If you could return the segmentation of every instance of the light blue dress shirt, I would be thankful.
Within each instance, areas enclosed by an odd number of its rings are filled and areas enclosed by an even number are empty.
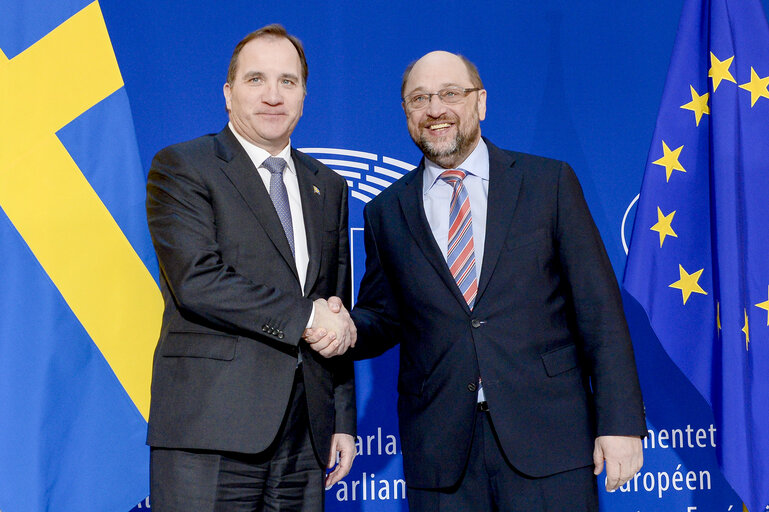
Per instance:
[[[471,214],[476,263],[476,276],[480,279],[484,250],[488,195],[489,177],[489,157],[487,147],[482,138],[476,147],[466,160],[459,165],[458,168],[468,173],[463,181],[470,200]],[[423,194],[425,213],[432,232],[445,260],[447,255],[450,204],[453,187],[439,178],[441,173],[447,170],[425,158],[425,170],[423,176]]]

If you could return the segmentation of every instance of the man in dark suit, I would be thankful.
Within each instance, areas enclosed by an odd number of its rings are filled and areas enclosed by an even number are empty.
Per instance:
[[[480,135],[480,123],[486,113],[486,93],[475,66],[462,56],[436,51],[418,60],[405,72],[401,91],[410,134],[425,156],[420,165],[369,203],[364,210],[366,269],[352,315],[360,339],[353,351],[356,358],[375,356],[400,342],[399,420],[409,504],[412,511],[598,511],[596,478],[606,463],[606,489],[615,489],[634,475],[642,464],[641,438],[647,430],[631,344],[615,277],[573,171],[566,163],[499,149]]]
[[[149,174],[147,205],[149,225],[160,266],[165,313],[154,361],[148,443],[151,447],[151,495],[153,510],[167,511],[323,510],[324,488],[348,474],[353,458],[356,414],[352,363],[337,357],[356,341],[346,310],[334,315],[323,297],[350,297],[347,182],[324,165],[290,147],[290,135],[300,117],[306,90],[307,66],[301,43],[276,24],[247,35],[234,49],[224,92],[230,122],[221,132],[163,149],[156,155]],[[306,343],[300,339],[307,326],[329,333],[322,342]],[[339,457],[336,469],[324,478],[324,466],[333,467]]]

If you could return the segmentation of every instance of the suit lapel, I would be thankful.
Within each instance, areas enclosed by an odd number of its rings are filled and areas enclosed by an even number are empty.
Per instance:
[[[295,261],[279,218],[262,180],[248,155],[227,127],[215,137],[215,150],[217,155],[222,161],[222,170],[235,187],[273,243],[277,250],[298,279]]]
[[[411,178],[399,194],[399,200],[403,214],[413,238],[426,258],[435,269],[441,279],[469,315],[470,310],[455,281],[449,270],[448,266],[431,230],[424,211],[423,188],[424,159],[419,167],[411,174]]]
[[[317,169],[310,166],[303,156],[292,148],[292,157],[295,164],[300,192],[308,247],[309,259],[304,289],[305,294],[312,289],[319,274],[322,248],[321,237],[323,229],[323,220],[324,204],[326,192],[322,181],[317,178]]]
[[[518,199],[522,178],[520,170],[514,168],[515,158],[492,144],[484,138],[488,148],[490,164],[489,185],[486,231],[484,246],[484,254],[479,282],[479,288],[475,304],[479,303],[493,273],[499,259],[501,251],[507,236]]]

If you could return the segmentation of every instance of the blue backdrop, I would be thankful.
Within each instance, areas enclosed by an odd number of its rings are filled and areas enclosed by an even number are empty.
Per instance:
[[[407,63],[434,49],[463,53],[477,64],[488,93],[488,112],[481,131],[498,146],[568,160],[577,173],[619,279],[627,259],[625,246],[634,216],[633,202],[639,191],[681,11],[683,0],[640,2],[542,0],[538,2],[466,2],[450,0],[439,3],[359,2],[149,1],[102,0],[100,4],[125,85],[145,176],[153,155],[164,146],[220,130],[227,121],[222,92],[231,50],[244,34],[269,23],[279,22],[304,42],[309,66],[308,92],[302,117],[291,143],[322,160],[346,177],[351,186],[350,217],[356,291],[363,271],[362,210],[365,202],[417,163],[421,155],[408,136],[399,96],[401,76]],[[689,511],[738,512],[743,506],[719,472],[714,456],[717,438],[709,408],[661,348],[639,306],[626,295],[626,310],[633,338],[649,424],[644,466],[639,475],[618,491],[601,495],[601,510],[618,512]],[[350,475],[327,492],[327,511],[406,511],[395,406],[398,348],[376,360],[358,363],[359,454]],[[72,15],[90,2],[67,0]],[[151,507],[148,499],[137,506],[137,511]],[[51,20],[49,30],[64,19]]]
[[[144,170],[157,150],[169,144],[219,130],[226,122],[221,90],[232,48],[244,34],[267,23],[280,22],[304,42],[309,65],[308,94],[302,119],[291,140],[296,147],[352,151],[356,153],[308,151],[345,175],[351,183],[351,220],[356,284],[362,275],[361,211],[365,201],[409,166],[417,165],[421,155],[408,136],[399,96],[401,75],[407,63],[436,48],[465,54],[477,64],[488,93],[488,114],[481,131],[500,146],[566,160],[575,168],[619,279],[622,275],[626,257],[622,236],[624,226],[628,237],[635,209],[626,214],[640,187],[681,11],[682,0],[658,2],[568,2],[553,0],[534,2],[448,2],[421,4],[394,2],[177,2],[161,1],[128,3],[106,0],[101,4],[128,92]],[[633,335],[650,430],[642,473],[617,493],[601,495],[602,511],[741,511],[742,504],[724,480],[715,461],[712,416],[699,395],[669,359],[649,329],[643,311],[627,296],[626,307]],[[392,351],[378,360],[357,364],[360,450],[350,475],[327,493],[328,510],[405,511],[395,410],[397,355]]]

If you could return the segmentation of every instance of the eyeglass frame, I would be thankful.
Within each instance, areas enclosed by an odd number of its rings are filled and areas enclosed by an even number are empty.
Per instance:
[[[428,93],[430,92],[416,92],[402,98],[402,101],[405,107],[411,110],[421,110],[430,105],[433,96],[437,96],[444,105],[458,104],[463,100],[472,92],[477,92],[485,89],[481,87],[464,88],[458,87],[447,87],[436,92]],[[454,91],[456,92],[461,91],[463,95],[459,102],[453,103],[446,103],[440,93],[450,92],[448,91]],[[408,100],[413,97],[427,95],[428,97],[427,102],[422,106],[415,108],[412,105]]]

